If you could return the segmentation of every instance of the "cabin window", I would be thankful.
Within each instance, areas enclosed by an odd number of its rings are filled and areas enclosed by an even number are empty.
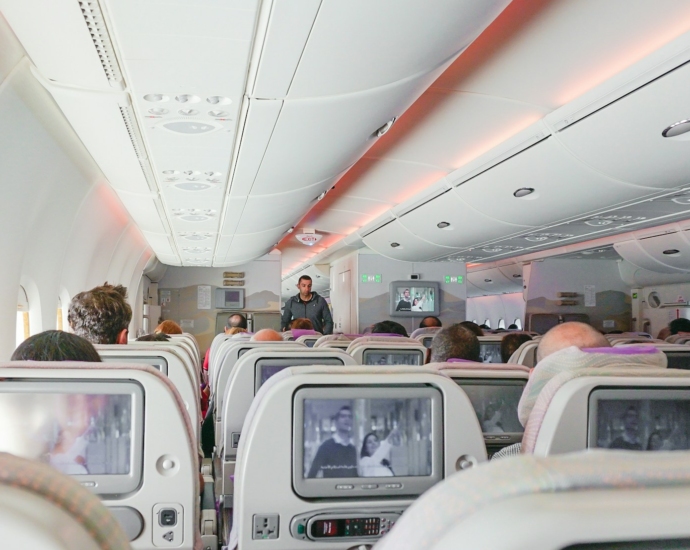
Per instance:
[[[59,296],[58,298],[57,311],[56,326],[57,330],[64,330],[63,327],[63,317],[62,302]]]
[[[16,325],[16,346],[20,344],[30,336],[29,304],[27,294],[24,288],[20,286],[18,294]]]
[[[513,323],[514,324],[516,325],[518,330],[522,330],[523,329],[521,319],[517,318],[516,318]]]
[[[475,319],[473,319],[472,322],[476,324],[478,324],[478,321]]]
[[[502,317],[500,320],[499,318],[498,327],[500,329],[504,329],[506,328],[505,321]]]
[[[485,319],[483,324],[489,328],[491,328],[491,323],[490,319]]]

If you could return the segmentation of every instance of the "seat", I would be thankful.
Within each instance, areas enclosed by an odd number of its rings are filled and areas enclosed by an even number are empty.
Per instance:
[[[180,393],[169,379],[150,366],[127,364],[68,362],[22,362],[0,363],[0,434],[0,450],[30,458],[44,458],[59,470],[74,476],[85,487],[89,488],[124,526],[133,549],[149,550],[168,547],[196,550],[201,548],[199,497],[199,467],[197,445],[190,419]]]
[[[690,540],[690,526],[685,519],[690,511],[690,453],[634,453],[622,451],[591,451],[550,457],[521,456],[481,465],[467,472],[458,472],[429,490],[410,507],[391,532],[375,546],[373,550],[448,550],[462,548],[481,550],[519,550],[527,548],[542,550],[651,549],[687,548]],[[672,545],[672,539],[684,539],[685,545]],[[624,544],[639,541],[640,545]]]
[[[430,363],[428,368],[433,368],[453,379],[465,392],[471,401],[482,430],[488,456],[490,457],[501,449],[522,440],[523,428],[517,416],[517,409],[520,398],[529,377],[530,368],[521,365],[496,363],[454,362]]]
[[[308,347],[313,347],[320,337],[323,336],[320,332],[309,330],[293,329],[292,331],[295,341],[303,344]]]
[[[68,476],[36,460],[29,460],[6,453],[0,453],[0,527],[3,548],[12,549],[37,548],[48,550],[70,550],[74,548],[86,550],[130,550],[129,540],[114,516],[100,503],[99,499]]]
[[[537,362],[536,356],[539,343],[540,342],[533,340],[525,342],[512,354],[508,361],[509,364],[517,364],[525,366],[533,369]]]
[[[485,460],[486,456],[480,429],[468,398],[448,376],[426,368],[374,367],[336,367],[314,366],[284,369],[262,386],[253,401],[244,423],[237,456],[233,527],[228,548],[268,548],[269,539],[276,539],[274,546],[283,550],[296,550],[310,547],[315,530],[336,528],[331,518],[359,517],[356,529],[376,531],[370,538],[352,536],[336,542],[332,538],[319,547],[350,548],[359,543],[371,542],[388,529],[424,488],[449,473]],[[334,473],[323,477],[310,477],[318,452],[329,438],[331,424],[337,421],[343,406],[350,406],[352,431],[357,448],[363,443],[358,439],[368,431],[377,431],[381,440],[396,427],[401,438],[389,445],[389,474],[365,471],[362,456],[357,467],[347,464],[346,458],[327,468],[328,462],[318,462],[317,471]],[[348,468],[362,473],[368,483],[339,481],[340,473],[348,474]],[[341,498],[317,498],[322,491]],[[422,470],[432,472],[431,476],[419,474]],[[346,421],[336,429],[347,429]]]
[[[135,345],[107,345],[99,344],[94,346],[104,362],[147,364],[152,366],[168,377],[178,390],[183,399],[194,429],[195,437],[199,438],[201,419],[200,396],[200,387],[201,383],[199,369],[194,367],[191,363],[191,357],[181,350],[178,345],[170,345],[166,342],[139,342]]]
[[[314,346],[315,348],[326,347],[336,348],[346,350],[351,342],[361,335],[332,334],[334,335],[326,335],[322,336],[315,342]]]
[[[219,412],[221,417],[220,428],[216,431],[218,455],[222,458],[222,493],[227,506],[232,501],[233,489],[233,480],[237,448],[244,421],[255,395],[264,383],[282,370],[289,367],[299,370],[302,366],[325,365],[351,367],[356,365],[354,359],[344,351],[335,349],[319,348],[312,350],[285,350],[277,351],[258,348],[249,351],[239,359],[229,377],[225,391],[223,405]]]
[[[662,351],[666,355],[668,362],[668,367],[687,370],[690,370],[690,347],[679,343],[673,344],[657,341],[646,341],[643,345],[651,345]],[[617,342],[616,347],[626,348],[631,347],[632,344],[623,343],[619,344]]]
[[[423,365],[427,354],[427,349],[420,341],[402,337],[373,336],[358,338],[352,341],[348,347],[347,352],[352,355],[358,364],[401,365]]]
[[[540,313],[533,313],[528,316],[528,330],[536,332],[540,334],[545,334],[546,332],[560,323],[560,318],[558,314]]]
[[[430,348],[433,338],[437,332],[441,330],[441,327],[425,327],[414,330],[410,336],[411,338],[416,339],[423,343],[426,348]]]

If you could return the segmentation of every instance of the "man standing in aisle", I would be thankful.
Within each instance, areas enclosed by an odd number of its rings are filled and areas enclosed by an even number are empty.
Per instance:
[[[312,278],[306,275],[304,275],[299,278],[298,284],[299,294],[292,297],[286,302],[281,321],[281,326],[283,331],[288,330],[293,319],[302,318],[308,318],[312,323],[315,330],[323,334],[332,334],[333,328],[333,322],[329,307],[325,299],[312,290]]]

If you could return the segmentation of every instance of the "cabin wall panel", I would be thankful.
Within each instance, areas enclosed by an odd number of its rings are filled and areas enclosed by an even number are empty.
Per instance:
[[[649,304],[648,296],[652,291],[658,294],[662,304],[670,304],[676,302],[685,302],[690,301],[690,282],[675,284],[652,285],[643,287],[641,291],[642,297],[642,318],[650,320],[651,326],[650,332],[655,338],[659,331],[663,328],[672,320],[681,317],[689,317],[687,306],[681,305],[677,307],[664,307],[652,308]]]
[[[630,288],[620,277],[617,261],[611,260],[560,260],[554,259],[541,262],[533,262],[527,286],[526,318],[535,313],[547,313],[563,315],[567,313],[588,314],[591,325],[600,330],[631,330],[632,308]],[[576,292],[578,304],[573,306],[561,306],[557,304],[559,292]],[[594,285],[595,305],[590,306],[585,304],[585,286]],[[613,322],[613,326],[604,326],[604,321]]]
[[[482,324],[486,319],[490,320],[492,328],[498,328],[499,320],[503,319],[505,323],[505,329],[517,319],[520,319],[524,326],[525,319],[524,318],[526,305],[521,292],[484,296],[472,297],[467,299],[467,320],[476,320],[478,324]]]
[[[202,350],[210,346],[215,334],[217,316],[224,311],[215,308],[215,288],[223,288],[224,271],[244,272],[245,307],[242,311],[246,313],[257,311],[280,313],[281,271],[281,255],[268,255],[256,260],[229,268],[185,267],[169,267],[159,283],[159,297],[168,295],[172,298],[170,303],[161,303],[163,319],[171,319],[182,325],[184,329],[196,337]],[[199,309],[197,302],[199,285],[211,286],[211,309]]]
[[[465,320],[466,298],[466,284],[462,283],[445,283],[445,276],[462,277],[462,281],[466,281],[466,265],[460,262],[405,262],[391,259],[364,250],[359,251],[357,280],[358,318],[358,333],[370,325],[390,318],[389,286],[392,281],[408,280],[411,273],[421,273],[421,281],[434,281],[440,283],[441,295],[441,311],[439,316],[445,326]],[[392,319],[403,325],[409,333],[419,326],[420,317],[396,317]],[[363,282],[361,277],[365,275],[381,275],[381,283]],[[415,281],[410,280],[409,285],[413,286]]]

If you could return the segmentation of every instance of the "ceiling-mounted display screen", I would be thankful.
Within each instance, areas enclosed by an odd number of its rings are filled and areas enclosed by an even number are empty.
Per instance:
[[[438,316],[440,312],[440,286],[438,282],[415,281],[395,281],[390,283],[390,315],[394,317],[415,317]]]
[[[218,309],[243,309],[245,302],[245,290],[242,288],[235,288],[229,289],[217,288],[215,291],[215,307]]]

